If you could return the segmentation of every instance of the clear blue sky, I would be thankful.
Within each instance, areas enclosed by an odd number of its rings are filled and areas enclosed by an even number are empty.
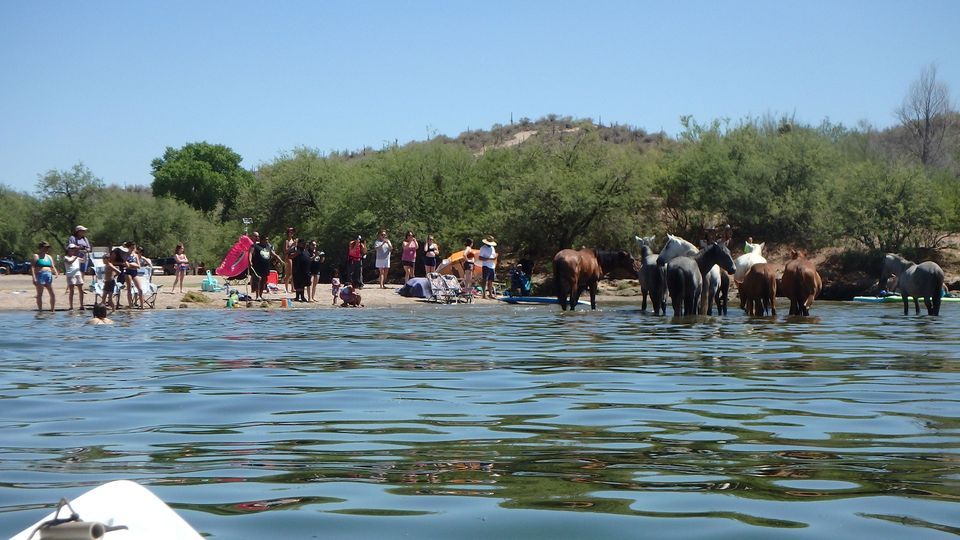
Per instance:
[[[936,63],[955,100],[960,96],[960,2],[956,1],[608,1],[589,2],[543,1],[249,1],[0,1],[0,184],[32,192],[39,174],[83,162],[107,184],[150,184],[150,161],[169,147],[202,140],[232,146],[252,168],[298,146],[340,150],[425,139],[430,132],[449,135],[525,117],[534,119],[550,113],[600,119],[676,135],[682,114],[705,120],[785,113],[815,124],[826,118],[852,126],[862,119],[882,128],[894,123],[893,111],[925,64]]]

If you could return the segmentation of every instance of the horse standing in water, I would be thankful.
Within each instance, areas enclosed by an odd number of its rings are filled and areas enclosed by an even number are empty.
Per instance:
[[[731,273],[735,271],[734,262],[724,242],[716,241],[709,245],[701,252],[691,243],[679,237],[667,234],[668,239],[658,258],[658,265],[664,265],[679,257],[688,257],[696,259],[701,276],[698,295],[700,299],[697,312],[712,315],[712,303],[716,302],[718,309],[718,314],[726,314],[727,295],[729,287],[729,277],[724,275],[721,269]],[[674,283],[680,276],[675,270],[674,275]],[[698,258],[698,254],[704,256],[707,252],[711,252],[709,256]],[[670,271],[669,266],[667,270],[669,289]],[[670,295],[673,296],[673,288]]]
[[[801,252],[793,251],[791,260],[786,263],[781,280],[780,288],[790,300],[789,315],[796,315],[809,316],[809,310],[813,303],[815,298],[820,292],[822,288],[822,280],[816,269],[815,265]]]
[[[928,315],[939,315],[944,282],[944,273],[940,266],[934,262],[928,261],[918,264],[908,260],[896,254],[888,253],[884,258],[880,279],[881,289],[885,279],[892,274],[896,276],[891,291],[900,290],[904,306],[904,315],[909,315],[909,297],[913,296],[916,314],[920,314],[919,298],[923,298]]]
[[[753,265],[747,272],[742,283],[739,288],[741,307],[748,315],[759,316],[765,315],[767,310],[771,310],[771,315],[776,316],[775,301],[777,288],[776,271],[772,264],[766,263],[759,263]]]
[[[739,256],[735,261],[736,270],[734,274],[734,280],[738,285],[742,283],[747,272],[754,264],[765,263],[768,261],[762,256],[762,251],[766,243],[753,244],[748,242],[744,245],[749,246],[750,251]]]
[[[628,272],[631,277],[635,277],[639,270],[639,264],[627,251],[601,251],[587,248],[579,250],[565,249],[556,254],[553,261],[555,283],[557,288],[557,295],[561,308],[565,311],[569,305],[570,311],[574,309],[583,290],[589,288],[591,309],[596,309],[597,282],[606,274],[618,269]]]
[[[650,296],[653,309],[655,315],[666,314],[666,278],[663,267],[657,265],[658,254],[652,253],[651,246],[656,236],[642,238],[636,235],[635,239],[640,247],[640,270],[637,275],[640,283],[642,296],[642,303],[641,310],[645,312],[647,307],[647,297]]]

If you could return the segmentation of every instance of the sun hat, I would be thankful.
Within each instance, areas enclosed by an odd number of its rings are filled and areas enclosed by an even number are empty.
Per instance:
[[[78,245],[73,243],[69,243],[66,247],[67,250],[76,248],[80,247]]]
[[[75,228],[74,232],[86,231],[89,230],[85,227],[81,225],[77,225]]]
[[[488,235],[481,241],[485,244],[490,246],[495,247],[497,244],[494,237],[492,235]]]
[[[49,243],[45,241],[41,241],[38,245],[38,247],[42,248],[45,247],[49,248],[50,246],[50,244]]]

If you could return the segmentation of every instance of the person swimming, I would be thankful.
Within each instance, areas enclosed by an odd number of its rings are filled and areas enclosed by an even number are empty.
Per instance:
[[[107,306],[101,303],[98,303],[93,307],[92,314],[93,315],[88,324],[98,325],[109,324],[114,324],[114,321],[107,317]]]

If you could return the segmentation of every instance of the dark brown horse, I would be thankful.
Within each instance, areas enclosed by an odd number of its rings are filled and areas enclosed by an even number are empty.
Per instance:
[[[554,275],[559,303],[564,311],[569,307],[573,311],[579,300],[579,297],[583,290],[589,288],[591,308],[596,309],[596,301],[597,283],[606,274],[618,269],[623,271],[627,277],[636,277],[640,265],[627,251],[602,251],[584,248],[580,250],[564,249],[556,254],[553,261]]]
[[[820,292],[822,288],[822,281],[813,263],[806,258],[802,252],[792,251],[792,259],[786,263],[781,281],[780,287],[785,296],[790,299],[790,315],[798,315],[809,316],[809,310],[813,303],[815,298]]]
[[[748,315],[760,316],[765,315],[768,307],[772,315],[776,316],[775,303],[777,284],[775,267],[768,263],[759,263],[750,267],[739,289],[741,308],[745,310]]]

